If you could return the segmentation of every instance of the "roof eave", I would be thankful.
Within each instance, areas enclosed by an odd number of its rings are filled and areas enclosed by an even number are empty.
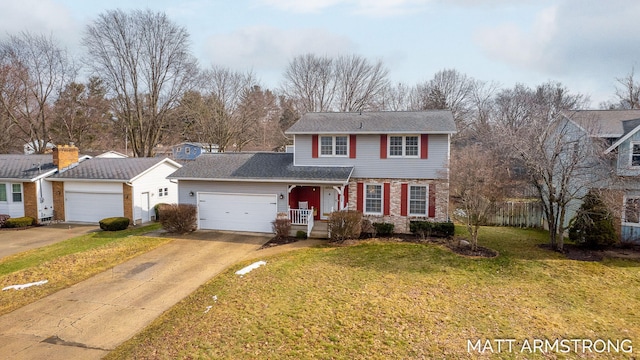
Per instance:
[[[346,135],[351,134],[365,134],[369,135],[374,134],[433,134],[440,135],[447,134],[451,135],[457,133],[457,131],[347,131],[349,132],[341,131],[286,131],[285,134],[288,135],[304,135],[327,134],[342,134]]]
[[[346,180],[336,179],[330,180],[299,179],[291,178],[281,179],[249,178],[207,178],[185,177],[175,177],[169,176],[168,179],[175,179],[179,181],[200,181],[223,182],[227,182],[231,181],[236,182],[256,182],[279,183],[291,183],[318,184],[344,184],[348,183],[351,173]]]

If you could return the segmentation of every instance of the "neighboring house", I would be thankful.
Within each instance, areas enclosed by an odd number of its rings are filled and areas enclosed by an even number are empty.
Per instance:
[[[52,154],[38,155],[0,155],[0,214],[6,214],[14,218],[25,216],[33,217],[38,223],[52,219],[54,212],[53,194],[51,183],[44,180],[67,166],[86,160],[88,156],[79,157],[76,150],[74,161],[70,164],[64,161],[66,147],[54,147]],[[62,163],[58,160],[62,156]]]
[[[199,228],[271,232],[271,223],[279,213],[287,214],[294,224],[312,225],[314,221],[326,219],[332,212],[347,209],[360,211],[373,222],[394,222],[396,232],[409,232],[409,220],[416,219],[446,222],[448,202],[448,176],[450,137],[456,130],[451,111],[423,111],[419,112],[307,113],[285,133],[294,136],[294,148],[292,153],[233,153],[203,154],[168,177],[179,181],[179,203],[190,203],[198,206]]]
[[[614,191],[610,192],[620,202],[620,207],[614,207],[614,211],[620,211],[617,215],[621,221],[621,240],[628,242],[640,242],[640,110],[586,110],[572,113],[565,116],[573,123],[594,137],[602,139],[605,143],[605,154],[611,154],[613,158],[610,171],[613,176],[610,183],[602,186]]]
[[[128,156],[119,152],[115,151],[108,151],[101,154],[95,156],[95,158],[127,158]]]
[[[218,153],[218,145],[213,145],[209,146],[208,144],[189,142],[185,142],[180,144],[174,145],[172,148],[173,159],[178,160],[193,160],[199,156],[204,153]]]
[[[157,203],[177,203],[177,184],[166,179],[168,175],[180,168],[179,164],[167,158],[94,158],[78,164],[49,177],[48,181],[52,182],[53,202],[55,210],[53,219],[69,222],[80,222],[95,223],[104,218],[121,216],[128,217],[133,224],[145,223],[156,218],[153,209]],[[78,149],[73,147],[70,151],[69,159],[78,158]]]

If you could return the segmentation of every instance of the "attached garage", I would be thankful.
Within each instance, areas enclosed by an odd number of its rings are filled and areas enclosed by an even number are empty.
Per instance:
[[[124,216],[123,193],[100,193],[78,192],[65,192],[66,221],[73,222],[88,222],[95,223],[104,218],[111,217],[119,217]]]
[[[277,194],[238,194],[198,192],[198,207],[199,229],[205,229],[256,232],[263,232],[268,233],[272,232],[272,222],[277,216]]]

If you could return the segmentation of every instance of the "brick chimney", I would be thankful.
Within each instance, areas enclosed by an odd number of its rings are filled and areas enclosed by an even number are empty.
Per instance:
[[[53,150],[53,164],[57,166],[59,171],[72,165],[78,163],[79,157],[79,151],[77,147],[73,145],[60,145],[56,146]]]

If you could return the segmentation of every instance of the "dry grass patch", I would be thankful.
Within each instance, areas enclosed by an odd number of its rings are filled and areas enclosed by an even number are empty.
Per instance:
[[[480,354],[467,352],[467,340],[511,338],[522,340],[569,338],[640,340],[640,329],[637,315],[640,311],[638,262],[620,260],[589,263],[563,259],[559,254],[538,249],[537,244],[545,241],[544,233],[504,228],[481,229],[480,244],[498,250],[501,256],[491,259],[476,259],[459,256],[441,246],[368,241],[354,246],[314,248],[280,255],[267,259],[267,264],[240,278],[233,272],[249,263],[239,264],[211,281],[162,316],[143,332],[111,353],[107,358],[165,359],[186,358],[265,359],[306,358],[344,359],[437,358],[477,358]],[[515,353],[485,354],[485,358],[545,358],[544,354]],[[630,354],[608,354],[607,357],[629,358]],[[576,358],[584,355],[571,353],[566,358]],[[552,359],[563,354],[546,354]]]
[[[156,238],[139,236],[143,233],[158,229],[160,225],[151,225],[140,228],[116,232],[97,232],[84,235],[48,246],[32,250],[0,259],[0,288],[12,285],[29,283],[44,280],[49,280],[47,284],[20,290],[1,291],[0,314],[4,314],[79,282],[159,246],[171,240],[164,238]]]

